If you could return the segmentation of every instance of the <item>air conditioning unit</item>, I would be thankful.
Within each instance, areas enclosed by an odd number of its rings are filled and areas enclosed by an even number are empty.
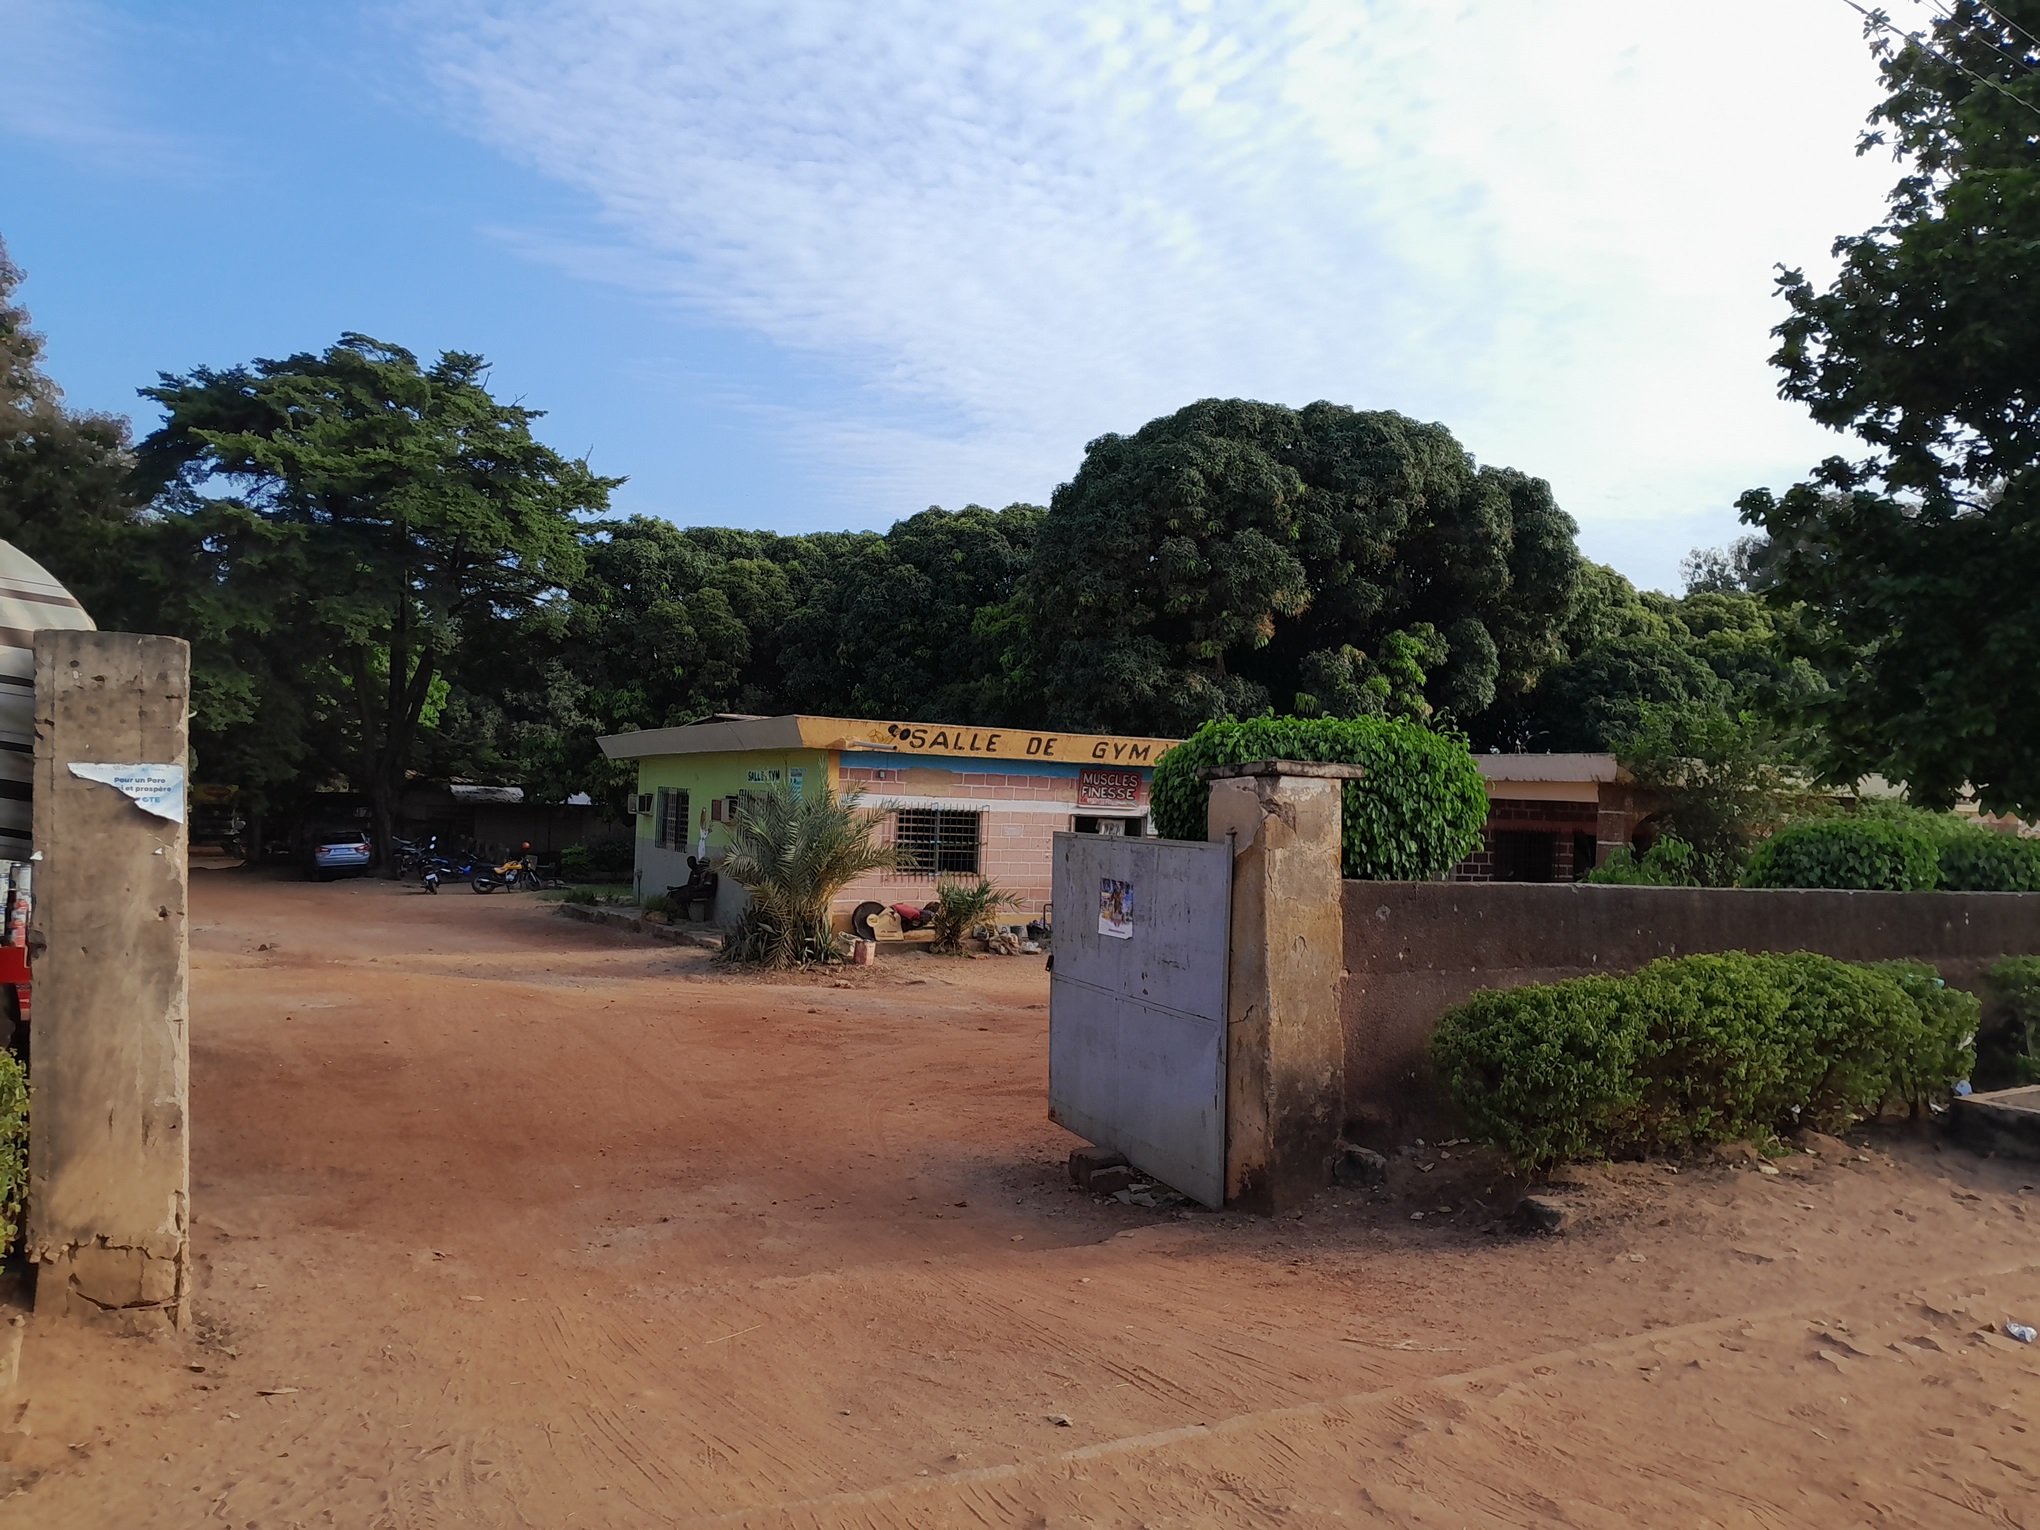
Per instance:
[[[651,814],[654,810],[654,793],[636,793],[630,797],[630,809],[633,814]]]

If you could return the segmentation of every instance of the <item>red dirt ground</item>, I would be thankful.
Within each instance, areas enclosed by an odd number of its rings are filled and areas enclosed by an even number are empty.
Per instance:
[[[1756,1166],[1614,1167],[1579,1175],[1586,1224],[1552,1240],[1497,1234],[1483,1201],[1509,1189],[1450,1144],[1398,1159],[1392,1193],[1328,1192],[1305,1217],[1274,1222],[1101,1203],[1066,1187],[1067,1136],[1045,1121],[1046,982],[1039,960],[897,957],[854,983],[721,979],[700,955],[562,921],[525,898],[198,873],[193,892],[193,1107],[199,1326],[188,1339],[122,1340],[30,1321],[0,1503],[5,1526],[908,1526],[2040,1524],[2040,1352],[1996,1333],[2006,1318],[2040,1315],[2034,1168],[1977,1160],[1919,1137],[1880,1138],[1867,1153]]]

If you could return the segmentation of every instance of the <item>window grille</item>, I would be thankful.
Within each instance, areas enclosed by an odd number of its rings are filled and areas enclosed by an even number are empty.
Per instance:
[[[980,814],[976,812],[929,809],[902,809],[897,813],[894,836],[898,872],[921,875],[974,874],[980,871]]]
[[[657,792],[655,811],[655,844],[659,849],[686,851],[688,845],[690,794],[685,790],[660,788]]]

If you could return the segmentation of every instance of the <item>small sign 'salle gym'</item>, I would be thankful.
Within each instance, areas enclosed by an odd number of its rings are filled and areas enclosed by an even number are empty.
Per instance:
[[[1016,920],[1035,918],[1050,900],[1052,834],[1064,830],[1111,835],[1149,835],[1149,791],[1154,765],[1178,740],[797,715],[769,717],[724,715],[700,723],[610,736],[600,741],[608,758],[638,762],[636,876],[642,894],[689,882],[688,856],[717,862],[726,851],[735,810],[744,793],[780,787],[797,794],[822,781],[840,793],[855,791],[888,809],[881,833],[897,854],[897,868],[861,879],[839,895],[835,911],[840,924],[863,901],[920,905],[932,899],[938,877],[985,875],[1023,901]],[[725,885],[719,892],[718,918],[732,915],[739,890]]]

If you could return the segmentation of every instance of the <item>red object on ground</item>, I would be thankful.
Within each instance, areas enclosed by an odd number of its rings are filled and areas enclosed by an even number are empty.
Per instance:
[[[13,984],[17,991],[20,1015],[26,1021],[30,1010],[31,971],[26,946],[0,946],[0,984]]]

